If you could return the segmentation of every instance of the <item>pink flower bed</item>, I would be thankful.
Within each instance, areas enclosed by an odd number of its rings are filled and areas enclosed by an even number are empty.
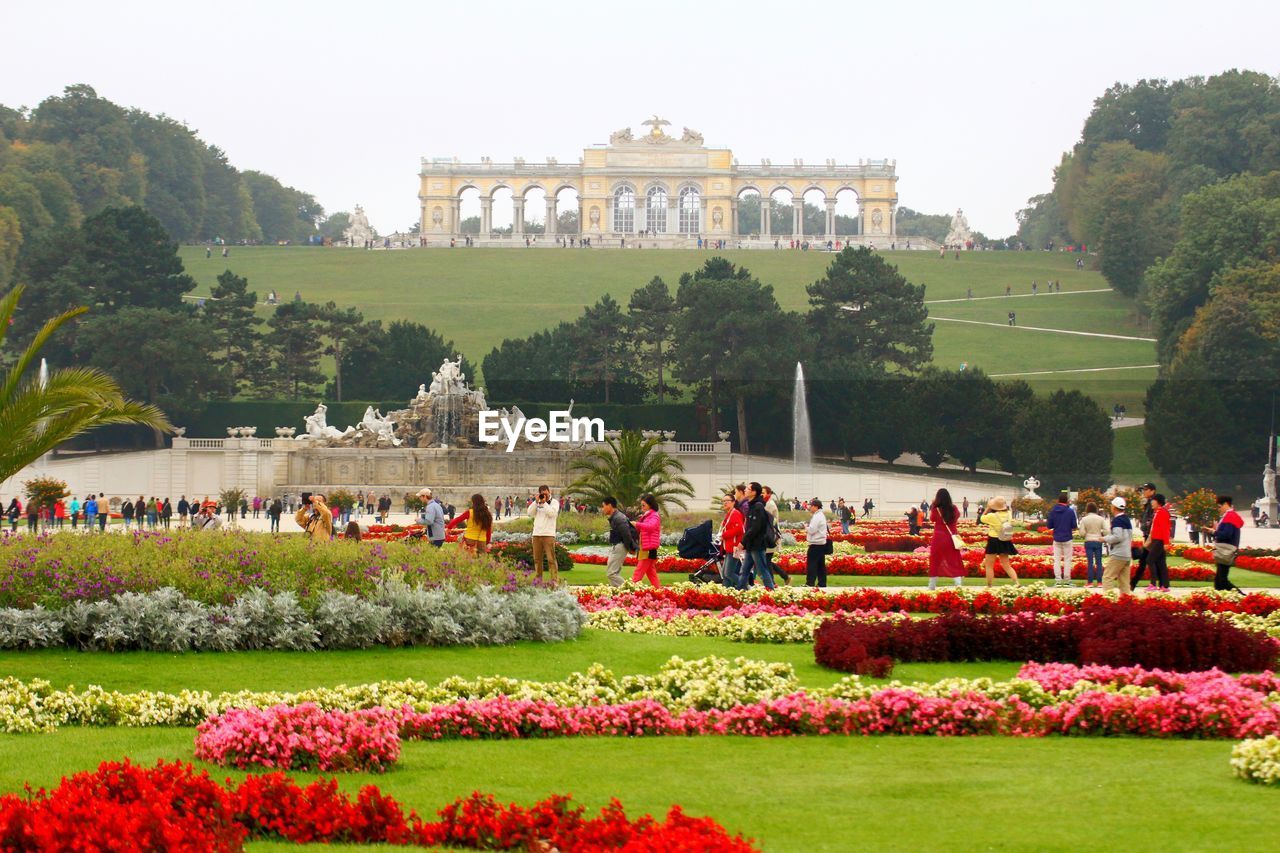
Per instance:
[[[220,765],[241,768],[256,766],[289,770],[349,771],[384,771],[397,761],[400,753],[399,713],[379,708],[347,712],[322,710],[314,704],[307,703],[296,706],[280,705],[263,709],[233,709],[211,717],[198,727],[195,745],[196,758]]]

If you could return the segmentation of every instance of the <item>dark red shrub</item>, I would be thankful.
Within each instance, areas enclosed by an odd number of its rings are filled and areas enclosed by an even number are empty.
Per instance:
[[[1259,671],[1275,665],[1280,643],[1261,632],[1248,631],[1209,615],[1146,606],[1141,602],[1105,602],[1086,603],[1081,611],[1056,618],[1030,613],[983,616],[967,613],[949,613],[930,619],[862,619],[840,616],[824,621],[815,632],[815,658],[819,664],[845,672],[871,674],[869,661],[884,657],[905,662],[1008,660],[1130,666],[1188,672],[1217,668],[1230,672]]]

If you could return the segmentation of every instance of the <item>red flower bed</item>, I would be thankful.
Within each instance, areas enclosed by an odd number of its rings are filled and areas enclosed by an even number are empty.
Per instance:
[[[818,663],[841,671],[865,674],[886,674],[885,660],[920,661],[1013,660],[1145,667],[1187,672],[1217,668],[1228,671],[1264,670],[1276,663],[1280,642],[1260,632],[1247,631],[1207,615],[1177,612],[1123,601],[1104,606],[1087,604],[1079,612],[1053,619],[1028,613],[993,616],[951,613],[927,620],[863,620],[840,616],[821,623],[815,634],[815,656]]]
[[[713,850],[747,853],[756,849],[749,840],[730,835],[711,818],[688,818],[676,805],[662,823],[647,815],[631,821],[615,799],[594,819],[567,797],[553,796],[528,808],[497,803],[491,796],[475,793],[440,810],[438,820],[427,823],[373,786],[364,787],[354,799],[338,790],[335,780],[320,780],[303,787],[280,773],[249,777],[239,784],[220,784],[187,764],[159,762],[151,769],[125,762],[104,762],[97,770],[65,777],[54,790],[0,796],[0,849],[7,851],[79,850],[160,850],[198,853],[242,850],[246,839],[281,839],[296,843],[380,843],[493,850],[628,851],[680,851]]]
[[[1243,569],[1280,576],[1280,557],[1270,556],[1253,556],[1241,553],[1237,555],[1234,565]],[[1197,562],[1210,564],[1214,563],[1212,550],[1207,548],[1191,546],[1175,546],[1173,553],[1186,559]]]

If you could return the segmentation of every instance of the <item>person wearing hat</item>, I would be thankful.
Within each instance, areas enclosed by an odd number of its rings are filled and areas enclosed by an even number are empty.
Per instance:
[[[422,525],[426,536],[433,546],[438,548],[442,547],[446,539],[445,528],[446,521],[444,511],[439,501],[435,499],[431,488],[423,488],[418,494],[424,500],[424,504],[418,515],[418,523]]]
[[[313,542],[329,542],[333,537],[333,517],[332,512],[327,506],[323,495],[316,494],[310,497],[310,505],[304,505],[298,511],[295,517],[296,523],[303,528]]]
[[[212,531],[220,529],[222,525],[222,521],[220,517],[216,512],[217,506],[213,501],[206,500],[201,505],[199,514],[194,518],[192,523],[193,529],[203,531]]]
[[[1104,563],[1102,582],[1102,591],[1118,590],[1121,596],[1131,594],[1129,577],[1132,560],[1133,538],[1132,522],[1126,513],[1126,502],[1123,497],[1117,496],[1111,500],[1111,513],[1110,532],[1102,538],[1108,549],[1108,555]]]
[[[1141,534],[1141,549],[1138,559],[1138,568],[1131,581],[1131,590],[1136,590],[1139,582],[1146,574],[1148,563],[1149,549],[1145,546],[1149,539],[1155,514],[1154,498],[1156,493],[1156,487],[1154,483],[1149,482],[1143,484],[1141,488],[1143,500],[1142,512],[1139,522]]]
[[[988,537],[983,564],[986,576],[986,586],[991,587],[994,581],[994,567],[997,560],[1013,583],[1018,585],[1018,576],[1012,566],[1010,557],[1018,553],[1012,542],[1012,520],[1006,499],[1001,496],[995,496],[987,503],[984,514],[980,516],[979,521],[988,528]]]

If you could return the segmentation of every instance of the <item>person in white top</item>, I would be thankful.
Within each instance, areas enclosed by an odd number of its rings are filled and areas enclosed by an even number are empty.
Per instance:
[[[553,585],[558,584],[558,565],[555,552],[557,520],[560,506],[558,501],[552,498],[549,486],[543,485],[538,488],[537,499],[528,507],[527,515],[533,519],[532,546],[533,561],[538,580],[542,581],[544,557],[549,570],[550,580]]]
[[[1109,522],[1098,513],[1096,504],[1091,502],[1086,505],[1086,513],[1079,523],[1079,528],[1083,535],[1087,566],[1086,588],[1101,588],[1103,572],[1103,538],[1109,527]]]
[[[815,498],[808,503],[812,514],[806,529],[806,541],[808,546],[806,562],[806,582],[808,586],[825,588],[827,584],[827,575],[825,562],[828,551],[828,523],[819,499]]]

